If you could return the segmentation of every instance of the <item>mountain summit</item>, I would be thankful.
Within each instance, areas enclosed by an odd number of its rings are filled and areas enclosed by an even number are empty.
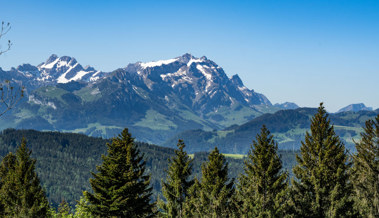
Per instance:
[[[223,69],[214,62],[205,57],[197,58],[188,53],[172,59],[152,62],[131,64],[124,68],[124,72],[133,73],[139,75],[147,87],[151,90],[159,92],[168,96],[172,93],[179,94],[179,98],[187,105],[195,109],[204,112],[214,112],[222,106],[229,106],[240,104],[249,107],[253,107],[256,105],[267,105],[271,106],[271,102],[263,95],[250,90],[244,86],[238,75],[228,78]]]
[[[83,81],[87,82],[91,81],[95,81],[104,76],[104,74],[99,71],[97,71],[93,68],[89,67],[84,68],[77,62],[75,58],[67,56],[58,57],[57,55],[53,54],[48,58],[46,62],[44,62],[37,66],[41,73],[37,80],[46,82],[67,83],[71,81]]]

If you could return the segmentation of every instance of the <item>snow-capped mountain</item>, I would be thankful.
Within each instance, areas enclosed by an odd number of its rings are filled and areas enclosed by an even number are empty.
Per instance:
[[[18,68],[13,68],[9,71],[2,71],[0,68],[0,79],[7,79],[15,82],[21,84],[26,87],[29,92],[39,87],[49,85],[54,85],[60,83],[67,83],[72,81],[89,82],[95,81],[106,76],[107,73],[102,72],[98,71],[93,68],[89,66],[84,67],[76,61],[76,59],[71,57],[65,56],[59,57],[56,55],[51,55],[46,61],[36,66],[28,64],[23,64],[17,67]]]
[[[74,58],[66,56],[60,57],[53,55],[46,61],[37,66],[25,64],[0,74],[4,75],[13,81],[18,81],[27,87],[28,96],[25,103],[17,108],[7,122],[15,125],[8,127],[52,130],[61,130],[81,132],[91,135],[104,136],[112,136],[126,126],[131,129],[138,139],[155,143],[165,141],[167,136],[189,129],[221,129],[233,124],[241,124],[270,110],[277,110],[265,96],[245,87],[238,74],[229,78],[221,67],[205,57],[198,58],[188,54],[171,59],[144,63],[138,62],[108,73],[101,72],[89,67],[82,67]]]
[[[257,105],[271,105],[270,101],[263,95],[255,92],[244,86],[240,78],[236,74],[232,78],[228,78],[223,69],[215,63],[205,57],[197,58],[189,54],[184,55],[173,59],[144,63],[139,62],[134,64],[129,65],[122,70],[124,74],[133,73],[139,76],[146,86],[151,90],[159,92],[167,97],[174,93],[188,106],[206,113],[211,112],[215,112],[222,106],[231,106],[239,104],[250,107]]]
[[[67,83],[71,81],[82,81],[86,82],[95,81],[100,78],[104,77],[105,74],[99,71],[97,71],[93,68],[89,66],[84,67],[77,62],[75,58],[70,57],[66,56],[59,57],[56,55],[51,55],[46,61],[37,66],[40,73],[37,78],[38,81],[57,83]]]

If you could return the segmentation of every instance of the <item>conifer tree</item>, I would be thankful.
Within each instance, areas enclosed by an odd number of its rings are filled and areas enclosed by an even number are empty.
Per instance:
[[[0,165],[0,192],[1,192],[3,184],[4,184],[6,177],[9,171],[13,171],[16,164],[16,156],[12,153],[11,152],[5,156],[2,160],[1,164]],[[6,216],[5,215],[5,206],[3,202],[1,195],[0,198],[0,217]]]
[[[152,188],[149,186],[150,176],[145,174],[145,161],[134,143],[134,139],[128,131],[128,129],[124,129],[118,137],[114,138],[111,144],[107,144],[108,148],[107,155],[102,155],[103,163],[97,167],[98,173],[92,173],[93,177],[90,181],[93,193],[87,192],[83,192],[89,204],[88,208],[94,215],[102,217],[148,217],[153,215],[154,204],[150,204],[150,198],[152,194]]]
[[[256,136],[256,140],[253,140],[253,145],[245,162],[245,174],[240,176],[240,182],[238,192],[238,197],[241,204],[239,211],[241,217],[283,217],[285,203],[284,196],[288,186],[287,181],[287,173],[282,171],[282,164],[279,155],[277,154],[278,146],[267,128],[263,125],[261,133]]]
[[[35,166],[36,160],[30,157],[31,151],[26,146],[26,141],[23,137],[21,144],[17,150],[16,155],[10,154],[7,155],[2,162],[1,167],[1,179],[0,200],[4,206],[3,215],[9,217],[45,217],[49,215],[49,204],[44,191],[40,184],[40,181],[35,171]]]
[[[223,155],[219,153],[217,146],[208,156],[208,161],[202,165],[202,176],[200,184],[195,179],[195,186],[197,186],[197,194],[195,188],[191,192],[191,197],[186,207],[190,209],[189,216],[202,217],[228,217],[232,214],[233,210],[232,205],[232,197],[235,191],[234,188],[234,180],[229,181],[228,174],[228,165]]]
[[[193,182],[190,178],[192,171],[192,161],[184,150],[185,146],[184,142],[181,140],[179,140],[177,145],[178,149],[174,150],[176,155],[170,160],[169,168],[167,174],[166,182],[162,182],[162,191],[163,195],[166,199],[167,202],[159,201],[159,207],[163,210],[163,214],[164,214],[168,217],[184,217],[184,203],[188,195],[188,189],[192,186]]]
[[[300,217],[355,217],[355,212],[353,209],[352,190],[353,191],[348,172],[351,165],[348,161],[348,156],[346,153],[344,144],[340,141],[339,137],[335,134],[333,126],[330,125],[330,120],[322,103],[321,103],[318,111],[311,120],[311,132],[306,133],[305,139],[302,143],[300,157],[298,154],[296,157],[298,164],[294,167],[293,171],[297,180],[292,180],[293,188],[293,194],[292,199],[294,204],[295,214]]]
[[[358,205],[364,217],[379,217],[379,115],[373,120],[368,120],[365,124],[364,131],[365,132],[361,133],[362,140],[356,143],[356,147],[357,153],[353,157],[353,181],[355,188],[356,193],[359,200]]]

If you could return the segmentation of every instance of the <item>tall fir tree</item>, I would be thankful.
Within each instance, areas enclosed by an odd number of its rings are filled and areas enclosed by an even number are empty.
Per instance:
[[[1,192],[3,184],[4,184],[7,177],[9,171],[14,171],[14,168],[16,164],[16,156],[12,153],[11,152],[5,156],[2,160],[0,166],[0,192]],[[0,217],[4,217],[5,215],[5,206],[2,198],[0,195]]]
[[[358,142],[356,142],[356,147],[357,153],[353,157],[353,181],[356,193],[358,200],[358,207],[364,217],[379,217],[379,114],[374,120],[370,120],[366,121],[363,134],[362,132],[361,135],[362,139]]]
[[[167,202],[159,201],[159,206],[164,216],[171,217],[184,217],[184,203],[188,196],[189,188],[193,185],[194,181],[190,179],[192,171],[192,161],[185,150],[184,152],[185,145],[183,141],[179,140],[177,145],[178,149],[174,150],[176,155],[169,161],[169,168],[167,172],[166,182],[162,182],[162,192]]]
[[[153,216],[154,204],[150,203],[152,193],[152,189],[149,185],[150,180],[150,176],[146,174],[145,161],[134,143],[134,139],[128,131],[128,129],[124,129],[118,137],[114,138],[111,144],[107,144],[108,148],[107,155],[102,155],[103,163],[97,167],[98,173],[92,173],[93,177],[90,181],[93,193],[87,192],[83,192],[89,204],[88,208],[94,215],[102,217],[148,217]]]
[[[356,216],[353,206],[353,188],[349,178],[349,170],[351,166],[344,145],[334,131],[334,127],[330,125],[330,120],[326,111],[322,103],[321,103],[318,111],[311,120],[311,132],[306,132],[305,140],[300,147],[301,153],[295,157],[298,163],[293,170],[296,180],[292,180],[293,188],[292,197],[295,215],[299,217],[352,217]]]
[[[287,177],[287,173],[282,171],[282,164],[279,155],[277,154],[278,146],[267,128],[263,125],[261,129],[261,133],[257,135],[249,152],[247,160],[245,160],[245,174],[241,175],[237,194],[240,205],[238,210],[241,217],[284,217],[286,201],[285,199],[288,186]]]
[[[191,196],[186,206],[188,209],[187,216],[196,217],[230,217],[233,212],[232,198],[235,192],[234,185],[234,180],[229,181],[228,174],[228,165],[226,162],[225,158],[216,147],[208,156],[208,161],[202,165],[202,176],[200,184],[195,178],[195,182],[190,194]]]
[[[35,171],[36,160],[30,157],[31,151],[26,146],[26,141],[23,137],[21,144],[16,151],[16,155],[8,154],[3,160],[1,164],[1,177],[0,200],[3,206],[3,216],[8,217],[45,217],[49,216],[50,207],[44,191],[40,183],[40,181]]]

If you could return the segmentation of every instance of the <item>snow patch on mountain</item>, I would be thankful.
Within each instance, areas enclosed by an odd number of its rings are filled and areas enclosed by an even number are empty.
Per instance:
[[[45,69],[52,69],[59,61],[58,57],[56,60],[47,64],[43,64],[38,68]]]
[[[205,59],[195,58],[192,57],[190,60],[189,62],[188,60],[187,66],[189,67],[194,63],[202,63],[204,60]]]
[[[55,110],[57,109],[56,105],[52,102],[48,101],[49,102],[42,102],[42,101],[35,98],[34,95],[30,95],[29,98],[29,102],[31,102],[35,104],[47,106],[53,108]]]
[[[212,74],[207,72],[202,65],[197,65],[196,67],[207,79],[208,80],[212,80]]]
[[[158,66],[167,65],[177,61],[177,58],[175,58],[176,59],[163,60],[151,62],[144,63],[140,63],[140,66],[145,69],[148,68],[156,67]]]

